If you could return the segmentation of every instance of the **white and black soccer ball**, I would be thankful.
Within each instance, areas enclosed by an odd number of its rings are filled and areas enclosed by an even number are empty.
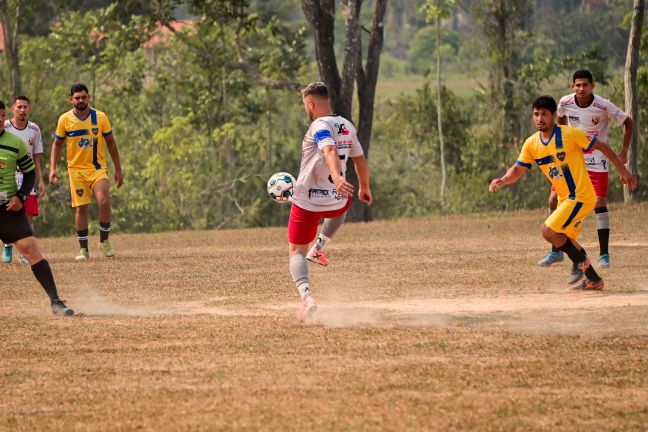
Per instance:
[[[267,192],[274,201],[284,203],[289,201],[293,194],[295,182],[295,178],[290,174],[286,172],[278,172],[271,176],[267,183]]]

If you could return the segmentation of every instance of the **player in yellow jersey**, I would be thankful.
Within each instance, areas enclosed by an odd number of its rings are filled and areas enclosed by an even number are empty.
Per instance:
[[[72,206],[76,208],[76,229],[81,250],[75,260],[82,261],[89,259],[88,242],[88,214],[91,201],[90,190],[94,193],[99,209],[100,239],[100,248],[106,257],[114,257],[109,241],[110,226],[112,217],[109,190],[110,185],[104,148],[107,147],[115,168],[114,179],[118,188],[122,186],[123,179],[118,148],[107,116],[102,112],[89,107],[90,96],[87,87],[83,84],[75,84],[71,87],[70,98],[73,109],[60,115],[52,147],[49,179],[51,183],[56,183],[57,179],[56,167],[62,150],[62,143],[66,142],[66,155],[70,186]]]
[[[493,179],[488,189],[493,192],[503,186],[517,182],[526,171],[535,163],[554,186],[558,196],[558,207],[545,221],[541,229],[543,237],[556,248],[564,252],[582,271],[577,278],[570,279],[570,284],[574,285],[574,289],[597,290],[604,290],[604,283],[592,266],[583,247],[576,242],[584,219],[593,210],[596,200],[596,196],[586,168],[583,153],[593,149],[600,150],[616,167],[623,181],[633,190],[637,184],[636,179],[627,169],[613,150],[603,141],[595,136],[591,139],[580,129],[574,127],[556,125],[557,104],[551,96],[541,96],[533,102],[533,118],[538,132],[526,139],[519,157],[503,177]]]

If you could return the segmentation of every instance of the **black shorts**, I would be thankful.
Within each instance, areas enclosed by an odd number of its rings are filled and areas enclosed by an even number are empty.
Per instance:
[[[0,206],[0,240],[6,244],[10,244],[27,237],[33,236],[33,232],[30,226],[27,218],[24,212],[24,207],[17,211],[7,211],[5,205]]]

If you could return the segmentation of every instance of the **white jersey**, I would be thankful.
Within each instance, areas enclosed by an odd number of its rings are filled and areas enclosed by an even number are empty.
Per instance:
[[[559,117],[567,117],[568,124],[579,128],[585,132],[588,138],[596,136],[607,143],[607,138],[609,119],[615,119],[618,123],[623,123],[628,115],[608,100],[594,94],[593,102],[587,107],[582,108],[577,105],[575,93],[572,93],[561,98],[558,104],[557,111]],[[587,170],[594,172],[608,172],[608,160],[602,152],[598,150],[593,150],[584,153]]]
[[[27,147],[29,156],[33,158],[34,154],[43,154],[43,143],[40,129],[38,125],[30,121],[29,120],[25,128],[19,129],[14,126],[10,120],[5,120],[4,129],[12,134],[17,136],[23,140]],[[16,173],[16,180],[19,188],[21,187],[23,178],[22,172],[18,171]],[[31,195],[38,195],[35,188],[31,190]]]
[[[323,116],[312,122],[304,138],[302,145],[302,157],[299,175],[296,181],[292,202],[303,209],[311,211],[327,211],[338,210],[346,205],[349,196],[342,197],[338,196],[323,154],[323,148],[327,146],[335,146],[338,154],[341,176],[345,176],[347,163],[349,158],[363,156],[363,150],[357,138],[355,128],[350,121],[340,116]]]

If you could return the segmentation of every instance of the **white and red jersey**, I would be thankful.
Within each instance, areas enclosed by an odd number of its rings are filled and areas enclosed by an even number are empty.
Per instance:
[[[19,129],[14,126],[10,120],[5,120],[4,129],[8,132],[21,138],[27,147],[29,156],[33,158],[34,154],[43,154],[43,143],[40,129],[38,125],[30,121],[29,120],[25,128]],[[21,188],[23,176],[22,172],[18,171],[16,173],[16,180],[19,188]],[[37,195],[35,188],[31,191],[31,195]]]
[[[348,196],[339,197],[334,184],[324,157],[323,150],[325,146],[335,146],[338,155],[340,174],[345,176],[348,159],[354,157],[363,156],[363,150],[357,138],[355,128],[350,121],[340,116],[325,116],[317,119],[312,122],[304,138],[302,145],[302,157],[300,171],[295,185],[292,202],[303,209],[311,211],[327,211],[340,209],[347,204]]]
[[[595,136],[607,143],[607,138],[609,119],[613,119],[622,124],[628,115],[608,100],[593,94],[594,98],[589,106],[583,108],[578,106],[576,102],[576,94],[572,93],[561,98],[558,104],[557,111],[559,117],[567,117],[568,124],[582,129],[590,139]],[[602,152],[598,150],[592,150],[584,154],[587,170],[594,172],[608,172],[609,161]]]

